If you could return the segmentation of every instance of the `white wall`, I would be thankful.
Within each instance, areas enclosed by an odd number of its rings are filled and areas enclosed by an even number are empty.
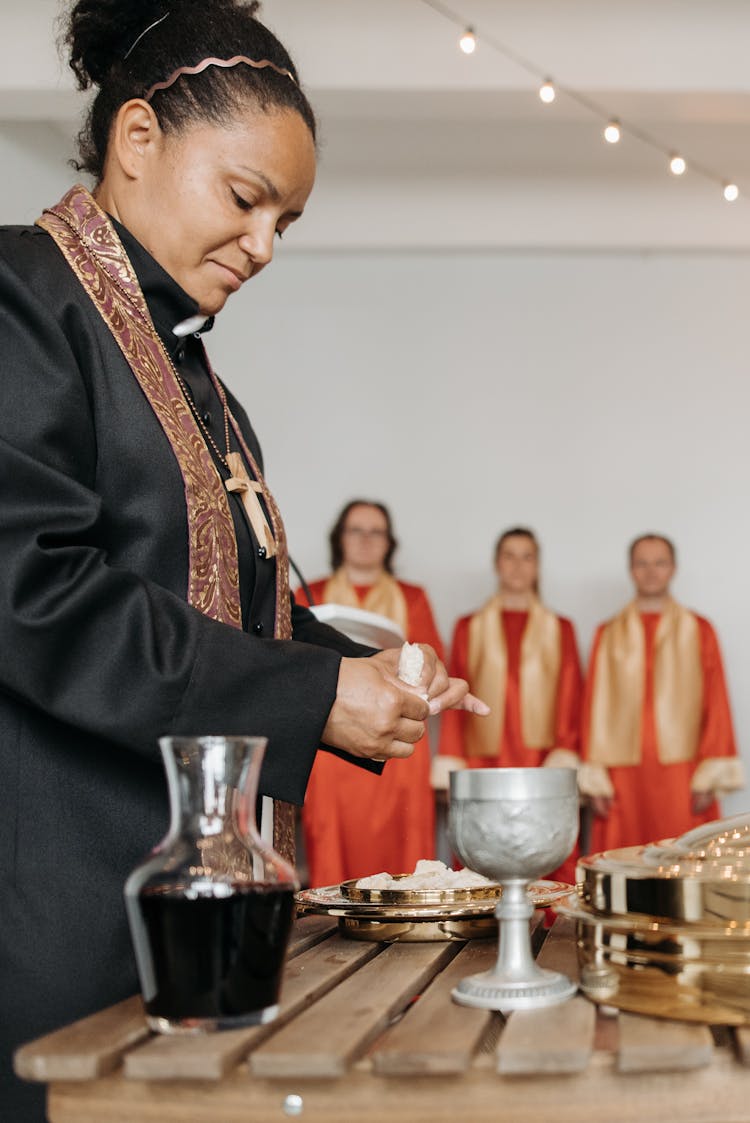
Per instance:
[[[78,177],[68,163],[74,151],[70,136],[65,137],[55,125],[38,122],[0,121],[0,166],[4,169],[0,183],[1,221],[5,223],[30,223],[38,217],[43,207],[60,198],[64,192]]]
[[[750,666],[750,617],[745,577],[750,540],[746,509],[750,478],[745,432],[750,411],[744,305],[750,285],[750,255],[732,253],[414,250],[295,251],[291,234],[274,265],[229,304],[209,341],[215,365],[245,403],[263,442],[269,479],[285,514],[294,555],[310,577],[326,572],[326,533],[340,505],[353,494],[373,495],[390,503],[402,543],[397,559],[400,575],[428,586],[446,641],[455,617],[475,607],[492,589],[490,550],[500,529],[521,521],[537,529],[544,547],[543,586],[548,603],[575,620],[584,652],[596,621],[614,611],[629,594],[623,551],[631,536],[650,528],[675,537],[682,561],[674,593],[716,622],[725,653],[740,745],[750,763],[750,698],[744,688]],[[0,195],[5,221],[29,221],[70,182],[69,141],[48,125],[0,126],[0,158],[6,171]],[[750,793],[726,801],[729,812],[750,808]],[[350,208],[357,210],[357,191],[353,183]]]
[[[287,254],[226,309],[210,342],[216,366],[246,404],[263,441],[268,476],[284,510],[294,556],[310,578],[327,571],[326,533],[341,503],[357,493],[381,498],[392,507],[402,544],[397,559],[399,574],[429,587],[446,640],[455,618],[478,604],[492,590],[491,551],[496,534],[511,523],[524,522],[537,529],[544,547],[543,589],[550,605],[575,619],[583,651],[587,651],[594,625],[629,597],[624,555],[627,542],[639,532],[655,528],[675,538],[681,558],[675,594],[716,622],[724,648],[741,745],[750,760],[750,700],[745,689],[750,663],[750,618],[745,577],[750,540],[746,511],[750,480],[745,431],[750,410],[744,299],[750,285],[750,256],[713,254],[439,253]],[[750,801],[746,795],[727,802],[728,810],[742,810]]]

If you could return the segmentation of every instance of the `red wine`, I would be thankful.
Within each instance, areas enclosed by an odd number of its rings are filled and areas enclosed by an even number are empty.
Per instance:
[[[136,948],[139,962],[143,956],[151,983],[145,994],[147,1015],[171,1019],[241,1017],[277,1004],[286,949],[293,916],[293,888],[268,885],[234,886],[228,896],[185,897],[182,887],[147,887],[138,898],[148,946]]]

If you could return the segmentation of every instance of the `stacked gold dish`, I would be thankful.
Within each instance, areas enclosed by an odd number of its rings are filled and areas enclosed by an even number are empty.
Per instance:
[[[304,890],[297,894],[298,913],[322,913],[337,917],[342,934],[353,939],[383,942],[424,942],[497,937],[497,922],[494,912],[501,889],[496,885],[467,888],[430,889],[360,888],[356,881],[346,881],[341,884]],[[544,907],[560,899],[570,892],[570,886],[559,882],[537,881],[529,888],[534,907]],[[410,875],[395,875],[395,883]]]
[[[557,903],[555,910],[576,920],[582,990],[593,1000],[630,1011],[680,1020],[739,1025],[750,1023],[750,816],[743,815],[707,824],[676,839],[595,854],[578,862],[578,891]]]

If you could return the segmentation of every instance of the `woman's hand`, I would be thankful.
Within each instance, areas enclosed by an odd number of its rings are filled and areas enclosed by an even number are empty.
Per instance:
[[[336,697],[323,732],[323,741],[330,746],[347,751],[353,755],[376,760],[411,756],[414,744],[424,735],[427,717],[450,707],[462,708],[481,715],[489,714],[489,707],[468,693],[467,682],[451,678],[431,647],[423,646],[425,660],[421,683],[415,687],[406,684],[398,678],[399,649],[389,649],[365,659],[342,658],[340,666]]]
[[[399,681],[385,661],[379,655],[368,658],[341,658],[336,697],[323,732],[323,741],[330,746],[345,750],[353,755],[376,760],[411,756],[414,744],[424,735],[426,721],[430,711],[428,704],[414,689]]]
[[[414,691],[423,697],[427,696],[430,715],[435,715],[449,708],[463,709],[485,717],[491,710],[485,703],[468,692],[468,684],[462,679],[450,678],[445,667],[432,647],[419,644],[425,660],[419,685],[411,688],[398,679],[400,648],[387,649],[371,657],[369,661],[378,663],[383,669],[385,674],[402,689]]]

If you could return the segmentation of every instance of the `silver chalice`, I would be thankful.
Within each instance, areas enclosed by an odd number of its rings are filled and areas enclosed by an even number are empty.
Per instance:
[[[534,910],[527,893],[528,883],[554,870],[572,851],[578,831],[578,805],[575,769],[537,767],[468,769],[450,774],[449,834],[454,851],[466,866],[503,885],[495,912],[499,922],[499,949],[497,962],[491,970],[464,978],[452,992],[454,1000],[465,1005],[498,1010],[527,1009],[560,1003],[574,994],[577,987],[565,975],[538,967],[532,957],[529,922]]]

